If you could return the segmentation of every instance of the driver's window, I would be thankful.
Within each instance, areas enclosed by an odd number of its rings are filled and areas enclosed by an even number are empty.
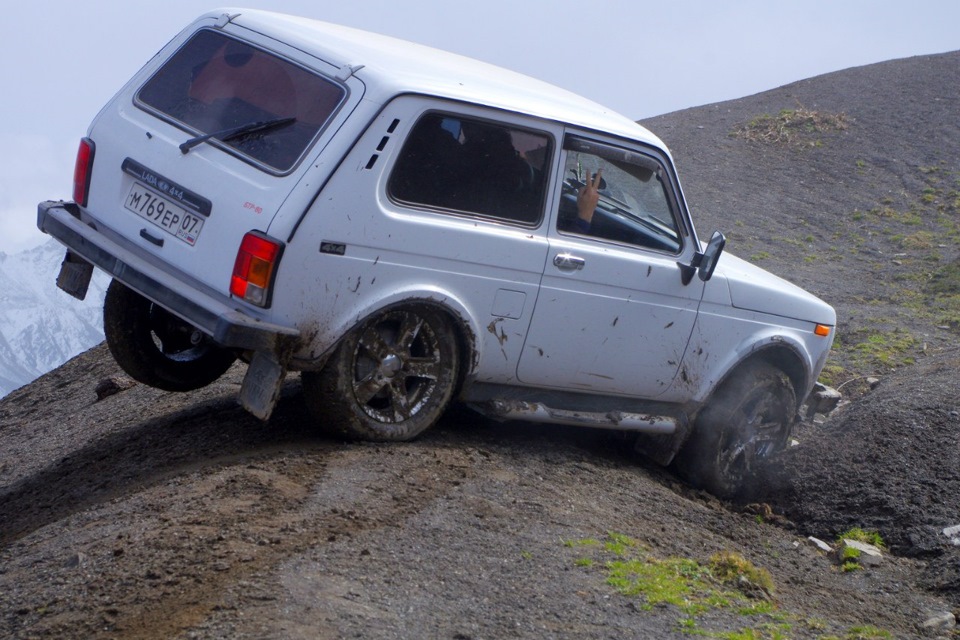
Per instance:
[[[654,159],[635,152],[583,142],[572,138],[565,143],[565,159],[563,188],[558,219],[558,229],[561,233],[582,235],[674,253],[681,250],[680,232],[662,181],[662,168]],[[589,198],[578,198],[581,189],[588,189],[591,182],[599,191],[595,207],[591,207]]]

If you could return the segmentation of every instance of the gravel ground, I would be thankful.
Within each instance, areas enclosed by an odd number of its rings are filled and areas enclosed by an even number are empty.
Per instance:
[[[608,551],[579,541],[606,541],[610,533],[631,537],[654,559],[687,558],[705,564],[714,552],[735,551],[773,575],[776,614],[749,618],[720,608],[695,616],[699,629],[719,632],[787,623],[793,637],[840,636],[867,623],[905,638],[930,612],[951,610],[948,601],[913,586],[925,567],[921,560],[891,557],[882,567],[852,575],[839,572],[831,558],[803,542],[805,536],[774,516],[761,517],[687,488],[665,471],[639,461],[622,438],[603,432],[511,423],[498,425],[459,411],[420,440],[403,446],[341,443],[316,436],[294,380],[276,415],[267,425],[247,416],[233,401],[241,369],[199,393],[176,395],[138,386],[96,403],[93,389],[101,378],[119,373],[102,346],[0,402],[0,436],[6,461],[1,472],[0,635],[15,637],[189,637],[560,638],[681,637],[683,615],[675,606],[644,607],[644,597],[623,595],[607,583]]]

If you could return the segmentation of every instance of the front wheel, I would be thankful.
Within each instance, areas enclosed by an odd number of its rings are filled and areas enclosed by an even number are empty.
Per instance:
[[[723,384],[697,418],[694,433],[679,454],[676,463],[678,470],[692,484],[722,498],[731,498],[744,491],[746,482],[762,460],[781,450],[786,446],[794,424],[797,410],[796,395],[791,382],[784,372],[767,363],[758,361],[747,365]]]
[[[391,309],[368,319],[345,337],[322,371],[303,373],[302,379],[306,401],[312,413],[335,432],[348,438],[378,441],[403,441],[412,439],[434,424],[450,404],[456,386],[459,367],[459,351],[454,330],[444,315],[427,307],[418,306]]]
[[[104,332],[108,346],[115,360],[127,374],[139,382],[167,391],[190,391],[206,386],[220,377],[235,361],[236,355],[231,351],[218,346],[194,327],[114,279],[107,289],[104,305]]]

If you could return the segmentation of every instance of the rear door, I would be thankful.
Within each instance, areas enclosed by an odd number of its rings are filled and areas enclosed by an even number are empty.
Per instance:
[[[549,233],[549,253],[540,291],[518,369],[518,377],[525,384],[649,398],[660,396],[676,377],[695,321],[704,284],[696,277],[684,285],[678,261],[689,262],[696,249],[678,205],[679,199],[666,167],[666,159],[649,150],[602,142],[587,136],[566,136],[562,157],[564,170],[558,208]],[[577,191],[599,170],[602,176],[599,201],[590,224],[578,223]]]
[[[226,291],[237,249],[244,233],[252,229],[266,230],[282,206],[305,208],[313,193],[290,199],[294,186],[311,165],[306,158],[317,155],[361,95],[362,84],[333,80],[334,67],[286,48],[279,43],[231,24],[224,29],[204,28],[178,38],[122,91],[98,118],[90,132],[96,148],[88,210],[94,218],[143,250],[219,291]]]

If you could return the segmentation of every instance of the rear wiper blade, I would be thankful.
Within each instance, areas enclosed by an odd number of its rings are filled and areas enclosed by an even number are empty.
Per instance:
[[[296,117],[286,117],[262,121],[258,121],[239,126],[194,137],[179,145],[182,154],[188,153],[190,149],[212,138],[216,138],[222,141],[226,141],[242,136],[288,125],[296,121]]]

